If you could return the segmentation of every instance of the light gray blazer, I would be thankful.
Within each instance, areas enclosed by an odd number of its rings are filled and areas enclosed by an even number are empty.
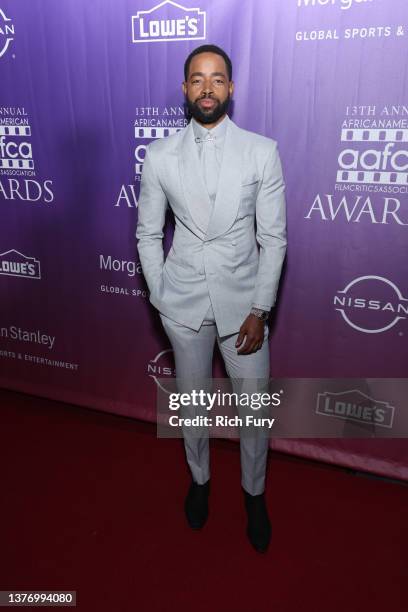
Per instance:
[[[238,332],[252,305],[269,310],[275,303],[279,280],[286,251],[286,224],[285,187],[276,140],[239,128],[228,116],[216,200],[210,217],[211,203],[202,177],[192,124],[170,136],[153,141],[147,146],[138,204],[137,243],[141,265],[150,293],[150,302],[164,315],[195,330],[199,329],[208,308],[210,295],[218,331],[221,336]],[[165,260],[162,241],[166,210],[168,203],[174,213],[175,229],[172,245]]]

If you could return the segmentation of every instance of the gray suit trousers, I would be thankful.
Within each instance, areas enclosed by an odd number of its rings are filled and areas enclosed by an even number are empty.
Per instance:
[[[177,380],[185,381],[211,379],[214,346],[216,339],[220,350],[228,376],[233,384],[234,379],[248,379],[249,384],[256,379],[269,379],[269,328],[266,322],[263,346],[255,353],[238,355],[235,345],[238,333],[219,337],[211,302],[202,324],[198,331],[185,326],[160,313],[162,323],[172,346],[174,354]],[[251,495],[260,495],[265,490],[265,477],[269,438],[259,432],[249,436],[240,435],[241,485]],[[192,474],[193,480],[199,484],[204,484],[210,477],[209,439],[204,427],[201,436],[191,435],[190,428],[184,428],[183,433],[186,458]],[[189,391],[186,389],[178,387],[179,392]]]

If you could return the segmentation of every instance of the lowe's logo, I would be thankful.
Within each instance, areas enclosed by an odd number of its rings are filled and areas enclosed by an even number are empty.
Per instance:
[[[34,258],[23,254],[15,249],[10,250],[0,254],[0,275],[37,279],[41,279],[40,261]]]
[[[205,40],[206,36],[206,12],[202,11],[198,8],[187,8],[170,0],[165,0],[151,9],[138,11],[136,15],[132,16],[132,42],[136,43],[147,42],[171,41],[186,40]]]

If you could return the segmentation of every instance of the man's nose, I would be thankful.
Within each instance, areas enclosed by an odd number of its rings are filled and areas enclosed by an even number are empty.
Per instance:
[[[203,93],[208,94],[208,93],[212,93],[213,89],[212,90],[212,85],[211,81],[204,81],[202,89]]]

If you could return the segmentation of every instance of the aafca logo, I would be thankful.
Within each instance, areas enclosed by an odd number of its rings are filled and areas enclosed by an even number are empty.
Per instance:
[[[187,8],[170,0],[165,0],[151,9],[138,11],[136,15],[132,17],[132,43],[163,41],[194,40],[204,40],[206,37],[206,13],[198,8]]]
[[[395,408],[385,401],[374,400],[357,389],[353,389],[339,393],[329,392],[319,393],[317,401],[316,413],[322,415],[335,417],[349,421],[353,421],[370,424],[382,427],[391,428],[393,421]]]
[[[27,140],[31,135],[31,128],[29,125],[23,126],[10,126],[0,125],[0,168],[5,169],[14,169],[23,171],[34,171],[34,163],[31,143]]]
[[[352,281],[343,289],[338,291],[334,298],[334,306],[347,324],[355,330],[366,333],[379,333],[387,331],[394,327],[398,322],[407,318],[408,314],[408,299],[403,296],[399,288],[387,278],[373,275],[358,277]]]
[[[157,354],[148,364],[147,371],[148,375],[152,377],[158,387],[164,392],[169,394],[173,390],[174,382],[172,387],[168,389],[163,386],[162,382],[164,378],[168,378],[174,381],[175,373],[174,362],[172,349],[165,349]]]
[[[408,129],[381,129],[377,128],[363,129],[351,129],[343,128],[341,132],[341,141],[348,144],[348,148],[344,148],[340,153],[338,158],[339,168],[337,172],[337,181],[341,183],[386,184],[401,186],[406,186],[408,179],[408,152],[407,148],[408,136]]]
[[[27,256],[14,249],[0,254],[0,274],[3,275],[12,276],[35,279],[41,279],[40,265],[40,261],[32,257]]]
[[[0,8],[0,57],[2,57],[6,52],[11,42],[14,38],[14,26],[11,19],[6,17],[5,13]]]

